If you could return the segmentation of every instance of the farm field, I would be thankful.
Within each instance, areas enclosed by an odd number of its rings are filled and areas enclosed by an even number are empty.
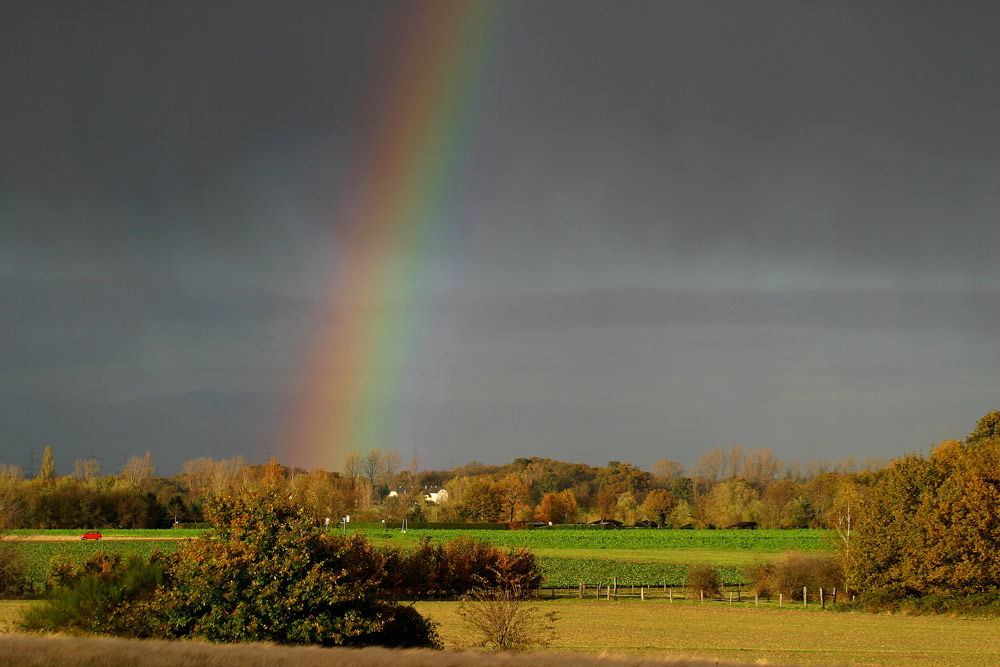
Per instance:
[[[726,584],[743,584],[742,567],[752,562],[776,558],[782,551],[790,549],[818,552],[831,548],[830,532],[817,530],[716,531],[712,530],[613,530],[573,529],[517,531],[476,530],[410,530],[405,535],[396,530],[359,530],[378,544],[412,548],[426,535],[436,542],[468,537],[507,547],[527,546],[537,555],[545,578],[543,587],[576,586],[581,580],[593,585],[616,578],[622,583],[682,586],[690,565],[703,564],[716,566]],[[43,585],[50,564],[58,559],[81,562],[98,549],[113,553],[149,555],[155,549],[170,553],[180,547],[184,539],[198,538],[204,530],[111,530],[102,531],[104,538],[99,542],[84,542],[78,539],[83,530],[15,530],[11,538],[20,545],[29,563],[29,578],[37,588]]]
[[[803,551],[826,551],[833,547],[834,532],[825,530],[749,530],[737,531],[715,530],[672,530],[638,529],[599,530],[589,529],[543,529],[517,531],[412,529],[403,534],[398,530],[363,530],[357,531],[374,539],[403,546],[416,543],[426,535],[436,542],[450,540],[460,536],[469,537],[503,546],[517,547],[524,546],[536,551],[546,549],[594,551],[627,550],[633,553],[674,551],[692,554],[704,551],[738,553],[763,552],[777,553],[791,549]]]
[[[930,616],[874,615],[735,606],[629,600],[619,601],[559,599],[536,603],[541,612],[558,611],[554,641],[548,650],[597,654],[607,653],[664,657],[689,656],[732,661],[811,665],[932,665],[937,667],[1000,664],[1000,624],[997,620]],[[457,613],[458,602],[417,602],[416,609],[441,624],[440,631],[448,649],[463,648],[467,633]]]

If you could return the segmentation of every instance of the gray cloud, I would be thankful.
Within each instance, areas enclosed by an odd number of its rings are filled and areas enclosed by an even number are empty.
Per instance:
[[[396,371],[397,393],[382,399],[396,447],[433,465],[530,453],[598,462],[611,457],[645,462],[723,444],[772,445],[790,459],[888,454],[964,433],[996,400],[1000,224],[1000,77],[995,66],[998,8],[988,4],[731,2],[611,4],[508,2],[471,108],[468,143],[448,181],[448,202],[428,223],[437,233],[404,301],[347,304],[380,315],[398,331],[417,331]],[[341,323],[319,325],[320,308],[337,298],[336,276],[351,252],[345,206],[363,178],[365,150],[394,91],[386,88],[406,37],[420,24],[419,8],[381,2],[279,5],[8,2],[0,13],[0,313],[0,435],[15,448],[56,444],[75,452],[160,449],[167,469],[194,455],[280,450],[282,424],[313,345]],[[385,249],[388,257],[408,256],[406,246]]]

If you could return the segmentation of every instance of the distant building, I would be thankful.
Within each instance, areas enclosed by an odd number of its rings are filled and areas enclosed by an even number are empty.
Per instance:
[[[425,501],[437,504],[448,501],[449,496],[448,491],[443,488],[435,486],[430,486],[423,489]]]

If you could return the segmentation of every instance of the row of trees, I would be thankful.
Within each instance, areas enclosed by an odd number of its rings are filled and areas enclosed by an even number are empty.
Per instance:
[[[462,521],[537,521],[557,523],[614,519],[630,524],[646,520],[664,526],[722,527],[741,521],[753,521],[764,527],[834,527],[840,519],[843,505],[853,498],[863,498],[879,480],[886,463],[880,459],[859,464],[849,458],[834,463],[785,464],[769,450],[716,449],[706,453],[688,472],[676,461],[660,460],[648,472],[626,462],[612,461],[602,467],[538,457],[520,458],[499,467],[472,462],[450,470],[421,470],[415,458],[404,465],[395,451],[355,451],[347,456],[342,473],[285,468],[275,461],[254,466],[241,457],[222,460],[200,458],[185,462],[181,472],[171,477],[156,476],[150,454],[131,457],[117,475],[102,474],[100,463],[92,458],[75,461],[73,475],[56,476],[53,452],[47,447],[38,476],[27,480],[16,466],[0,463],[0,521],[11,527],[110,527],[147,528],[202,521],[204,499],[226,491],[279,481],[318,517],[354,516],[361,520]],[[444,487],[448,500],[428,503],[426,492]]]

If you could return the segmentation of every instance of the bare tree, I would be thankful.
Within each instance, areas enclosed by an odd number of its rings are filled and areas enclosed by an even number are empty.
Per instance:
[[[387,487],[391,487],[394,479],[401,466],[401,460],[399,454],[394,450],[390,449],[385,451],[382,455],[382,472],[383,484]]]
[[[208,492],[211,482],[215,467],[215,463],[213,459],[207,457],[203,457],[184,462],[182,469],[182,475],[189,492],[193,498],[201,498]]]
[[[344,476],[350,480],[352,489],[355,487],[357,480],[360,475],[362,467],[362,459],[360,450],[353,450],[346,455],[343,468]]]
[[[736,444],[729,452],[726,458],[725,465],[725,472],[723,476],[724,479],[736,479],[740,477],[742,466],[742,448]]]
[[[361,465],[362,472],[374,492],[375,488],[381,474],[383,462],[381,450],[378,448],[374,448],[362,456]]]
[[[141,488],[147,486],[152,480],[154,473],[154,469],[151,463],[151,458],[150,451],[146,450],[145,457],[131,456],[127,461],[122,470],[121,475],[122,479],[126,482],[137,486]]]
[[[707,479],[708,481],[713,482],[717,481],[725,472],[728,465],[728,453],[721,448],[717,447],[700,456],[699,463],[692,472]]]
[[[460,605],[458,612],[474,638],[475,645],[493,649],[515,652],[548,645],[553,637],[554,628],[551,624],[558,619],[556,612],[541,613],[538,608],[530,604],[527,597],[517,586],[475,588],[469,598]]]
[[[215,495],[220,495],[230,488],[234,489],[240,487],[246,480],[242,473],[248,470],[248,463],[241,455],[230,459],[222,460],[215,462],[210,477],[210,488]]]
[[[761,491],[779,474],[782,467],[781,461],[777,459],[770,448],[760,448],[756,450],[745,450],[742,471],[742,478],[748,483]]]
[[[652,464],[652,474],[657,477],[670,481],[683,475],[684,470],[681,464],[673,460],[663,459]]]
[[[101,466],[97,458],[92,457],[85,459],[81,459],[74,462],[74,471],[73,476],[77,479],[83,482],[87,482],[95,478],[100,474]]]

